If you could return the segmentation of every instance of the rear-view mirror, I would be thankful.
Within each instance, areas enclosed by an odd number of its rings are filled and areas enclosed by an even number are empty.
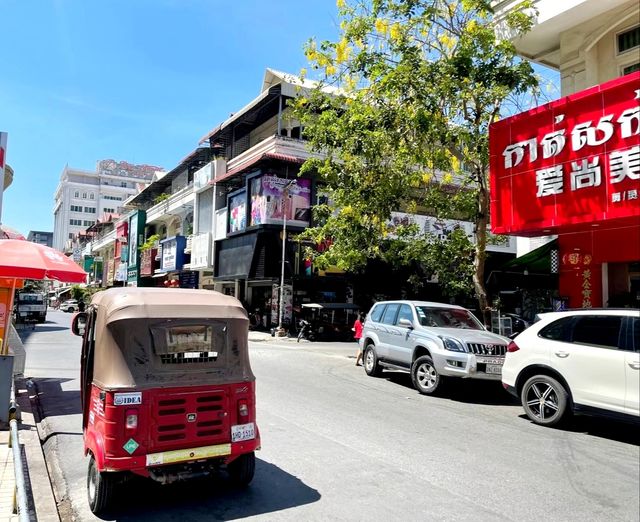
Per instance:
[[[401,318],[398,323],[399,326],[410,328],[413,328],[413,325],[411,321],[405,318]]]
[[[78,312],[74,317],[72,321],[71,328],[72,333],[77,336],[83,336],[84,334],[87,322],[87,313],[83,312]]]

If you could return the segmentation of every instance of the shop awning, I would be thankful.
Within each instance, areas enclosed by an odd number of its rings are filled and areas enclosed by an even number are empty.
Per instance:
[[[548,274],[552,273],[551,266],[552,250],[558,250],[558,240],[554,239],[524,255],[511,260],[504,264],[500,269],[504,271],[522,271],[526,270],[530,272],[534,272],[540,274]]]

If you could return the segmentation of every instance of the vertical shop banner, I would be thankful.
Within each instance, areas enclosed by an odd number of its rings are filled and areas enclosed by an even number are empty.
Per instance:
[[[242,191],[229,195],[228,200],[228,233],[232,234],[238,232],[245,230],[246,226],[246,190],[243,189]]]
[[[288,225],[304,227],[308,226],[310,221],[311,205],[311,182],[307,179],[290,180],[272,175],[266,175],[250,179],[250,226],[269,224],[282,224],[285,213]],[[284,197],[286,191],[288,197]]]
[[[127,262],[127,282],[139,284],[139,273],[140,255],[139,246],[143,243],[144,235],[144,231],[146,223],[146,212],[143,210],[136,210],[129,218],[128,258],[124,258]]]
[[[490,127],[491,226],[494,233],[534,233],[567,225],[602,222],[609,219],[640,216],[640,71],[574,94],[534,109],[494,123]]]

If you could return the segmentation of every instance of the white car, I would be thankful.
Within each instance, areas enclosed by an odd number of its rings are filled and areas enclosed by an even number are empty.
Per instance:
[[[65,312],[70,312],[72,313],[78,310],[78,301],[76,300],[68,300],[63,302],[60,306],[59,310]]]
[[[502,371],[503,387],[520,399],[527,416],[535,423],[548,426],[556,425],[571,412],[603,414],[633,420],[640,420],[640,309],[592,309],[540,314],[540,320],[520,334],[509,344]]]

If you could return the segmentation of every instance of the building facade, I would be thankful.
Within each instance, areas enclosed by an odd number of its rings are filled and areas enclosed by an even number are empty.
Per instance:
[[[29,231],[27,238],[27,241],[29,241],[40,244],[45,246],[52,247],[53,245],[53,232],[33,231]]]
[[[73,238],[95,223],[101,215],[117,213],[127,199],[136,194],[151,181],[155,173],[162,170],[159,166],[137,165],[111,160],[100,160],[95,171],[76,169],[66,166],[61,173],[60,180],[54,196],[54,220],[53,247],[62,251],[71,252]]]
[[[584,308],[607,306],[640,306],[640,71],[640,8],[637,1],[568,0],[564,2],[541,0],[534,3],[538,12],[533,30],[513,41],[523,56],[560,71],[562,99],[494,124],[490,136],[492,160],[492,225],[498,232],[531,236],[557,235],[559,252],[557,260],[559,277],[558,291],[570,308]],[[514,8],[516,2],[494,2],[498,16]]]

